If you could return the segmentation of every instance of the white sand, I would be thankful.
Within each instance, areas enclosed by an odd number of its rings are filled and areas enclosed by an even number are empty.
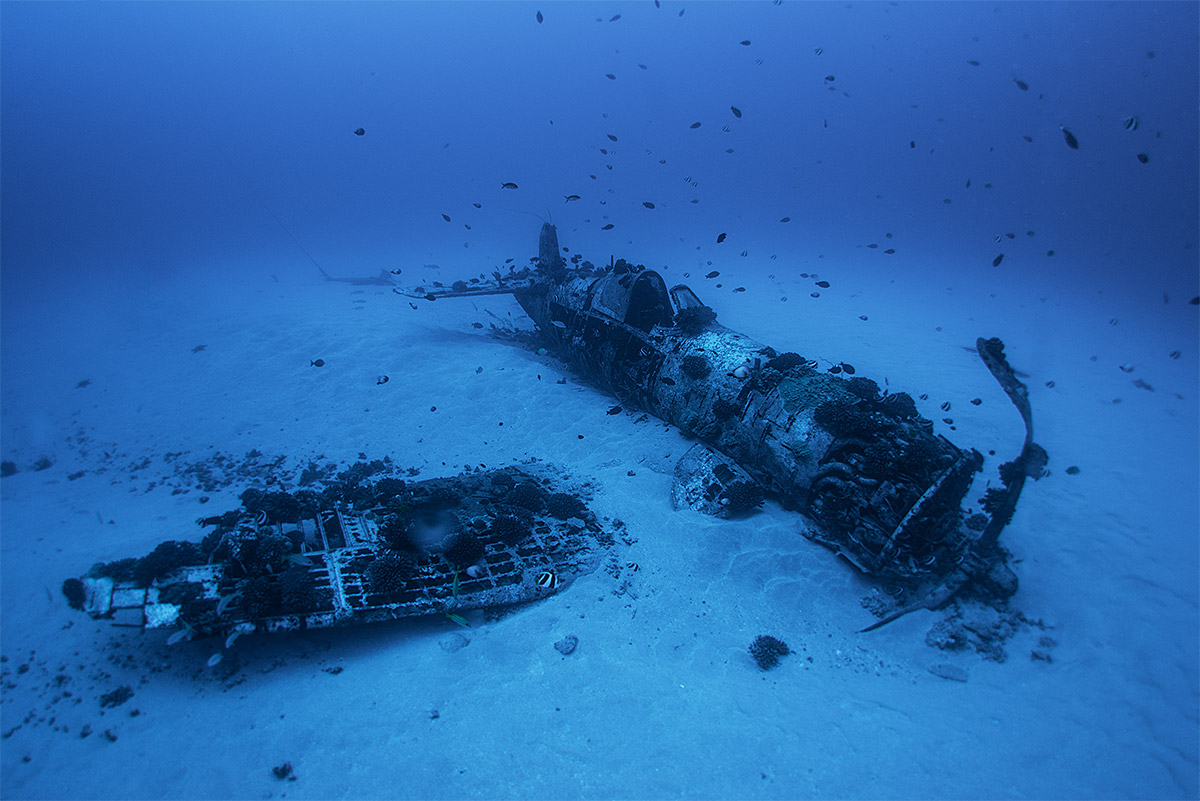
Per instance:
[[[761,265],[781,277],[725,276],[722,291],[693,274],[691,282],[726,324],[780,348],[849,363],[895,390],[930,394],[919,408],[937,421],[949,399],[957,431],[937,424],[957,445],[997,451],[987,473],[1019,449],[1021,422],[979,361],[961,348],[979,335],[1003,337],[1012,364],[1028,373],[1039,442],[1050,452],[1052,476],[1028,486],[1003,540],[1014,552],[1022,587],[1013,604],[1046,626],[1014,635],[1003,664],[925,646],[924,634],[942,614],[918,612],[874,633],[855,633],[873,618],[858,603],[872,588],[830,553],[798,535],[799,518],[771,503],[748,520],[721,521],[670,509],[673,462],[691,443],[655,420],[605,413],[614,400],[567,377],[558,362],[488,336],[470,323],[522,317],[515,303],[504,297],[410,305],[387,289],[350,287],[253,268],[242,278],[165,276],[156,284],[60,287],[10,306],[3,330],[3,455],[22,469],[2,482],[3,685],[0,795],[6,798],[1196,797],[1197,793],[1197,465],[1196,310],[1179,301],[1143,312],[1130,298],[1075,298],[1035,283],[1002,289],[879,280],[864,265]],[[217,451],[240,458],[253,448],[298,470],[310,457],[344,464],[386,456],[429,477],[538,457],[596,485],[595,511],[624,520],[635,544],[618,543],[612,559],[641,565],[617,578],[601,569],[554,597],[488,624],[476,617],[465,648],[447,651],[459,629],[440,619],[239,641],[240,668],[228,679],[204,665],[218,642],[165,646],[166,634],[114,628],[68,609],[58,587],[97,561],[145,553],[163,539],[200,537],[196,518],[233,509],[244,482],[222,492],[173,494],[175,465],[200,463]],[[745,649],[762,632],[783,638],[797,652],[768,674],[758,670]],[[835,283],[815,301],[799,270],[818,268]],[[125,705],[101,711],[98,697],[127,683],[136,693]],[[932,663],[956,664],[970,675],[965,685],[929,674]],[[1029,657],[1043,635],[1055,639],[1052,664]],[[579,636],[579,650],[565,658],[551,646],[568,632]],[[279,781],[270,770],[288,760],[298,780]],[[43,454],[55,462],[48,470],[30,469]]]

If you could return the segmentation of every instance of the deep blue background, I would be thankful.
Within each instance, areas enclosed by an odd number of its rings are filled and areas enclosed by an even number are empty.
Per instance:
[[[892,232],[895,269],[915,278],[933,261],[993,279],[991,261],[999,251],[1013,281],[1056,272],[1055,284],[1089,293],[1106,288],[1185,300],[1197,292],[1197,3],[683,3],[631,3],[4,3],[2,13],[2,263],[7,299],[45,278],[208,270],[317,273],[271,212],[330,273],[361,274],[433,261],[468,274],[532,255],[537,221],[521,212],[554,216],[563,244],[598,260],[613,254],[655,266],[737,258],[766,271],[819,253],[835,261]],[[1067,149],[1058,126],[1074,131],[1081,149]],[[1131,133],[1120,122],[1130,114],[1141,121]]]

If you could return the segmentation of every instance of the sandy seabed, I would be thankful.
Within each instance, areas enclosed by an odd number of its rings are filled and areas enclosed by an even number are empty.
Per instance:
[[[926,646],[925,634],[945,613],[918,612],[869,635],[855,632],[873,619],[860,603],[875,589],[830,553],[800,536],[801,519],[770,502],[748,519],[720,520],[670,508],[674,461],[692,444],[673,428],[633,410],[608,415],[613,399],[572,377],[556,359],[489,335],[491,325],[530,327],[510,297],[411,304],[386,288],[259,278],[171,277],[121,293],[78,287],[35,298],[5,319],[3,347],[3,456],[21,469],[2,481],[0,794],[7,798],[457,798],[1197,797],[1197,354],[1166,355],[1197,341],[1194,308],[1167,306],[1177,323],[1150,326],[1151,313],[1089,301],[1061,301],[967,286],[944,291],[917,284],[835,286],[812,299],[810,279],[763,279],[740,293],[695,285],[725,324],[783,350],[856,365],[857,373],[928,399],[918,405],[956,445],[995,452],[985,471],[1020,449],[1021,421],[969,347],[977,336],[1001,336],[1013,365],[1028,373],[1039,442],[1051,453],[1050,476],[1028,486],[1004,538],[1022,584],[1013,604],[1040,624],[1015,633],[1002,663]],[[166,645],[167,633],[114,628],[69,609],[58,587],[96,562],[144,554],[163,539],[199,539],[198,517],[234,509],[247,480],[207,492],[197,487],[196,466],[241,461],[253,449],[293,467],[387,457],[425,478],[536,459],[592,485],[594,512],[624,521],[629,536],[604,557],[608,565],[547,600],[460,629],[441,617],[274,637],[242,637],[221,670],[206,667],[214,641]],[[760,633],[780,637],[795,651],[770,673],[758,670],[746,647]],[[126,684],[134,693],[124,704],[103,709],[100,698]],[[956,665],[969,679],[951,682],[928,671],[935,664]],[[571,633],[579,649],[564,657],[552,645]],[[294,781],[277,779],[272,767],[293,765]]]

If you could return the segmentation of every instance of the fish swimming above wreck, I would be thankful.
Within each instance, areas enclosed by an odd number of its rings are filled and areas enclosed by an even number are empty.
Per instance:
[[[960,448],[935,432],[907,393],[886,391],[868,377],[817,370],[817,362],[793,352],[782,352],[716,323],[716,314],[683,283],[669,288],[660,273],[619,259],[600,269],[574,255],[571,266],[563,260],[554,225],[543,224],[535,266],[468,285],[406,289],[404,294],[430,299],[510,293],[534,323],[544,344],[580,377],[612,393],[624,407],[646,410],[699,440],[676,467],[675,504],[720,514],[752,508],[766,495],[807,517],[804,535],[829,548],[865,574],[902,589],[899,605],[865,631],[919,608],[940,609],[965,588],[999,603],[1016,593],[1017,579],[997,538],[1011,518],[1026,479],[1042,476],[1048,455],[1035,443],[1027,389],[1008,363],[1000,339],[977,339],[977,353],[1021,415],[1027,432],[1018,456],[1000,466],[998,485],[988,486],[980,501],[981,511],[969,515],[962,505],[984,463],[979,451]]]

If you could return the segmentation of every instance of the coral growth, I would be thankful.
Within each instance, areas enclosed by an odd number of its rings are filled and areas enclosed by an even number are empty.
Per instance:
[[[876,400],[880,394],[879,385],[871,379],[863,377],[853,377],[845,380],[845,387],[850,393],[863,400]]]
[[[764,367],[784,373],[793,368],[806,365],[807,361],[804,357],[794,352],[785,352],[767,361]]]
[[[734,416],[739,410],[739,406],[723,398],[717,398],[712,405],[712,412],[714,417],[719,421],[724,421]]]
[[[868,413],[841,403],[830,401],[825,401],[817,406],[814,412],[814,420],[837,437],[856,437],[869,435],[876,427]]]
[[[83,610],[86,599],[86,592],[82,581],[77,578],[68,578],[63,582],[62,589],[62,593],[68,601],[70,607],[77,610]]]
[[[529,522],[514,515],[499,515],[492,521],[491,528],[492,534],[505,544],[511,546],[516,544],[528,537],[532,532]]]
[[[690,354],[682,359],[680,365],[682,372],[690,378],[696,380],[702,379],[709,375],[711,371],[711,366],[708,361],[704,356],[697,354]]]
[[[447,560],[452,564],[458,567],[465,567],[474,563],[483,556],[484,548],[482,541],[472,533],[464,531],[452,536],[448,542],[444,554]]]
[[[776,667],[779,663],[780,657],[788,655],[792,652],[784,642],[770,635],[759,635],[748,648],[759,668],[765,671]]]
[[[582,517],[586,509],[584,502],[577,497],[567,493],[554,493],[548,496],[546,504],[547,513],[558,519],[563,520],[573,517]]]
[[[314,609],[321,605],[321,598],[317,588],[316,581],[312,574],[306,569],[298,565],[293,565],[279,577],[279,588],[280,602],[284,609],[291,611],[305,611]]]
[[[393,552],[389,552],[378,555],[366,568],[366,575],[369,588],[372,592],[383,595],[392,595],[399,592],[403,589],[406,580],[412,575],[413,567],[413,560],[405,554]]]
[[[682,309],[675,316],[675,324],[682,332],[688,335],[695,335],[703,331],[708,325],[716,320],[716,312],[709,307],[701,305]]]
[[[201,564],[206,561],[205,556],[194,543],[183,541],[166,541],[161,543],[148,555],[140,559],[133,565],[132,578],[139,586],[148,587],[152,582],[165,576],[181,567],[188,565]]]
[[[764,493],[759,485],[751,481],[737,481],[727,486],[725,491],[726,509],[733,513],[747,512],[761,505],[764,500]]]
[[[523,482],[518,484],[508,493],[507,500],[509,504],[522,507],[531,511],[540,511],[545,501],[545,492],[538,485],[531,482]]]
[[[271,579],[263,576],[249,578],[241,585],[241,604],[246,615],[253,619],[272,615],[277,612],[280,602],[280,592],[278,587]]]

